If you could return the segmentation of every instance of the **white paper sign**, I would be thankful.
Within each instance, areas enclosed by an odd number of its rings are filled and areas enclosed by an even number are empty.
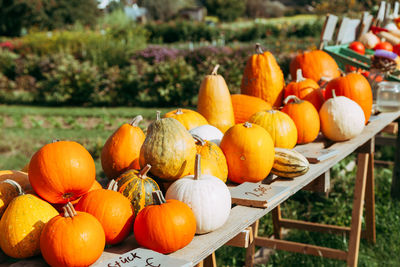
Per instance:
[[[171,267],[191,267],[192,263],[185,260],[173,258],[154,251],[148,249],[138,248],[116,257],[101,264],[102,266],[113,267]]]

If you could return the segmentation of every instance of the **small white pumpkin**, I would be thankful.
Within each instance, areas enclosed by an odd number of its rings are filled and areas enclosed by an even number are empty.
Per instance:
[[[380,39],[374,34],[370,31],[366,33],[365,33],[360,36],[359,41],[363,44],[364,44],[367,49],[373,49],[379,42],[380,44]]]
[[[196,221],[196,234],[202,234],[207,233],[215,230],[223,225],[227,220],[229,216],[231,208],[231,196],[228,188],[225,183],[215,176],[207,175],[201,175],[201,170],[200,166],[201,157],[198,153],[196,156],[195,169],[195,174],[186,176],[175,181],[168,189],[166,193],[166,199],[176,199],[185,203],[191,208],[195,215]]]
[[[196,135],[203,139],[214,143],[218,145],[219,146],[223,136],[223,133],[217,128],[211,125],[203,125],[192,129],[188,132],[192,134],[192,135]]]
[[[361,107],[354,101],[344,96],[340,96],[336,97],[334,90],[333,93],[333,97],[324,102],[319,112],[320,117],[321,121],[321,130],[324,136],[331,140],[336,141],[344,141],[352,138],[360,134],[363,130],[365,126],[365,116],[363,111]]]

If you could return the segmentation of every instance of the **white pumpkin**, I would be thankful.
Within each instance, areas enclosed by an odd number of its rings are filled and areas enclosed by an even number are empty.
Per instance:
[[[337,98],[333,90],[333,97],[324,102],[319,112],[321,123],[321,130],[325,137],[331,140],[336,141],[344,141],[352,138],[360,134],[363,130],[365,126],[365,116],[363,111],[361,107],[354,101],[344,96],[338,96]]]
[[[196,221],[196,234],[202,234],[207,233],[215,230],[222,226],[227,220],[229,216],[231,208],[231,197],[230,192],[225,183],[215,176],[207,175],[201,175],[200,163],[201,157],[198,153],[196,156],[195,170],[195,174],[193,175],[186,176],[175,181],[168,189],[166,193],[166,199],[176,199],[185,203],[190,207],[195,215]]]
[[[364,44],[367,49],[373,49],[379,42],[380,44],[380,39],[374,34],[370,31],[366,33],[365,33],[360,36],[359,41],[363,44]]]
[[[203,139],[214,143],[218,145],[219,146],[223,136],[223,133],[217,128],[211,125],[203,125],[192,129],[188,132],[192,134],[192,135],[196,135]]]

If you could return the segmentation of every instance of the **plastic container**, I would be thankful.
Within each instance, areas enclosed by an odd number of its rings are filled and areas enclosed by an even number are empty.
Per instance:
[[[382,112],[394,112],[400,110],[400,83],[398,82],[387,82],[386,81],[378,83],[377,95],[376,99],[377,109]]]

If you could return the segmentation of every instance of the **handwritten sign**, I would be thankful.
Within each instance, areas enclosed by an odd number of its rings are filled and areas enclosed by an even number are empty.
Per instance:
[[[246,182],[238,186],[230,189],[232,199],[232,203],[235,204],[246,206],[258,207],[265,208],[269,202],[278,197],[282,194],[288,192],[289,188],[284,186],[279,186],[269,185],[258,183],[254,183]]]
[[[192,263],[185,260],[178,259],[167,256],[148,249],[139,248],[128,252],[124,254],[102,263],[102,266],[113,267],[122,267],[126,266],[133,267],[188,267],[192,266]]]

